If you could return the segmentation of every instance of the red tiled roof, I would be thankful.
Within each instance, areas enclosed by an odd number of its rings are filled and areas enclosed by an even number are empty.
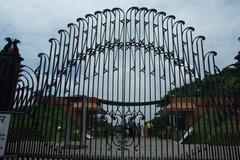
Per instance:
[[[69,107],[73,107],[75,111],[82,111],[83,99],[84,96],[67,97],[61,97],[47,96],[49,97],[44,97],[42,98],[42,102],[43,104],[52,105],[59,105],[64,107],[66,111],[66,107],[71,106]],[[85,96],[86,97],[86,101],[88,101],[87,106],[87,110],[90,111],[99,111],[103,108],[101,108],[101,104],[99,103],[97,98],[95,97],[87,97]]]
[[[196,109],[196,108],[203,107],[234,107],[234,99],[230,97],[222,97],[218,96],[220,97],[175,97],[171,99],[169,104],[167,106],[167,111],[171,112],[172,111],[192,111]]]
[[[196,107],[194,103],[188,102],[173,102],[167,105],[167,111],[194,111],[192,110],[196,109]]]

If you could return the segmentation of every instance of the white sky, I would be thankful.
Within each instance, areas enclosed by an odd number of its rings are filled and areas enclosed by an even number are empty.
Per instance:
[[[48,52],[49,42],[48,44],[48,39],[52,37],[58,37],[57,31],[66,27],[68,23],[73,22],[79,17],[83,17],[89,13],[93,13],[98,10],[109,8],[119,7],[125,10],[133,6],[152,8],[165,12],[169,15],[175,15],[177,20],[184,20],[186,23],[185,27],[191,26],[196,29],[193,35],[203,35],[207,38],[205,42],[205,51],[214,50],[218,52],[217,61],[217,65],[221,68],[233,62],[233,58],[240,48],[240,43],[236,40],[240,35],[240,18],[238,18],[240,9],[240,0],[166,0],[87,0],[26,0],[22,1],[18,0],[0,0],[0,49],[5,45],[3,38],[8,37],[12,37],[21,40],[20,51],[25,60],[24,63],[33,67],[37,65],[39,61],[37,54],[41,52]]]

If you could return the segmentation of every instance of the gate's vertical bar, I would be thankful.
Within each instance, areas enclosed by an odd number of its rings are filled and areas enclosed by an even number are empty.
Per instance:
[[[237,141],[236,146],[235,145],[237,151],[236,154],[237,159],[240,159],[240,150],[238,149],[240,144],[239,136],[240,134],[240,98],[239,100],[240,94],[240,90],[238,89],[236,89],[234,95],[234,102],[236,105],[236,112],[235,110],[236,117],[237,133],[237,139],[238,137]],[[240,64],[240,61],[237,63]],[[240,69],[239,67],[238,69]]]
[[[124,21],[123,28],[123,55],[122,59],[123,57],[122,64],[122,101],[124,104],[125,100],[125,93],[126,95],[125,91],[126,87],[125,89],[126,81],[126,56],[127,58],[126,49],[127,51],[126,44],[127,29],[127,25],[126,18],[127,20],[126,16],[127,17],[125,13],[124,14],[123,23]],[[126,125],[125,106],[124,105],[120,106],[122,107],[121,119],[122,119],[121,138],[121,156],[122,160],[124,158],[125,146],[125,134],[124,136],[125,131],[125,127],[127,124]]]
[[[172,16],[168,16],[164,19],[166,27],[165,30],[165,38],[166,42],[165,46],[166,48],[165,59],[166,63],[165,64],[167,73],[166,73],[168,77],[166,78],[165,83],[165,89],[166,93],[165,93],[166,95],[168,91],[167,90],[171,91],[172,90],[171,83],[171,59],[170,42],[169,40],[171,28],[169,26],[169,20],[172,21]],[[167,136],[166,149],[167,147],[167,159],[170,158],[174,158],[170,156],[173,156],[173,141],[172,144],[168,138],[171,138],[173,139],[173,128],[171,123],[171,129],[170,127],[169,132],[168,134],[168,129],[166,129],[167,135],[171,135],[169,137]],[[168,150],[170,146],[169,141],[172,145],[172,150]],[[170,110],[172,113],[172,103],[170,103]],[[172,116],[171,119],[173,122],[175,117]],[[172,93],[170,91],[170,97],[172,97]],[[167,88],[167,84],[168,86],[170,88]]]
[[[130,59],[128,60],[129,62],[125,65],[129,65],[128,69],[130,70],[126,70],[130,73],[127,75],[126,74],[126,79],[128,82],[126,83],[130,86],[126,86],[126,87],[128,91],[128,94],[126,91],[126,94],[128,98],[128,102],[130,102],[132,97],[131,96],[131,69],[132,50],[131,43],[132,29],[131,20],[130,20],[132,15],[131,14],[132,10],[131,9],[126,12],[126,41],[125,41],[127,49],[125,50],[129,50],[127,54],[126,55],[127,59]],[[130,119],[132,118],[129,118],[128,124],[128,128],[132,127],[130,125]],[[130,138],[130,133],[131,135],[129,128],[128,130],[129,130],[128,135]],[[127,108],[131,106],[123,106]],[[133,151],[134,156],[135,156],[135,152]],[[129,19],[128,17],[129,15]],[[128,77],[128,81],[127,79]],[[131,113],[131,110],[130,111]]]
[[[158,38],[157,47],[158,56],[159,68],[159,85],[158,89],[159,89],[160,106],[160,117],[162,117],[162,108],[164,104],[162,102],[164,101],[161,101],[162,97],[162,86],[161,79],[162,81],[164,75],[162,75],[163,69],[162,63],[163,65],[162,58],[163,53],[164,55],[163,49],[163,45],[164,41],[161,36],[163,35],[162,26],[163,28],[163,18],[165,14],[164,12],[160,12],[156,14],[157,22],[157,33],[158,31],[157,40]],[[162,159],[163,157],[163,132],[163,127],[161,127],[160,130],[160,136],[161,140],[160,147],[160,154],[159,154]],[[162,39],[162,43],[161,45],[161,41]],[[156,151],[157,153],[157,150]]]
[[[201,68],[200,57],[199,59],[200,55],[200,52],[199,54],[201,47],[200,45],[199,47],[199,41],[201,41],[205,39],[205,37],[201,36],[196,37],[193,41],[195,41],[195,51],[197,58],[196,62],[195,62],[198,67],[197,69],[196,67],[196,73],[197,73],[195,81],[199,81],[197,85],[201,85],[201,81],[202,77]],[[202,104],[202,97],[199,96],[201,96],[201,92],[201,88],[196,88],[197,91],[195,92],[200,92],[200,93],[197,93],[196,104],[196,106],[199,106]],[[202,111],[202,107],[201,105],[201,109],[200,111],[200,107],[197,107],[197,116],[196,118],[197,120],[200,119],[200,112],[204,112]],[[202,145],[200,142],[199,146],[200,145],[200,150],[199,147],[197,147],[197,149],[195,153],[196,158],[199,158],[199,152],[197,155],[197,152],[202,149]],[[200,124],[199,122],[197,127],[196,125],[196,127],[200,132]],[[201,136],[199,136],[197,140],[201,142]],[[195,135],[197,134],[193,133],[195,137],[197,136]],[[200,156],[201,156],[200,158],[202,158],[201,153]]]
[[[107,53],[107,67],[108,65],[107,70],[107,88],[106,86],[107,94],[107,98],[106,98],[109,102],[110,98],[110,83],[113,83],[111,82],[110,81],[110,63],[111,59],[110,58],[112,54],[112,46],[113,48],[112,43],[113,45],[112,38],[112,24],[113,26],[112,22],[113,18],[112,20],[112,14],[111,10],[106,10],[106,17],[110,17],[108,19],[108,26],[107,24],[108,28],[107,30],[108,32],[108,37],[106,37],[107,41],[108,41],[108,45],[106,47],[108,48]],[[107,142],[109,137],[111,133],[110,129],[107,134],[105,145],[105,152],[106,156],[109,156],[107,152],[108,148],[107,150],[107,144],[108,146]],[[107,103],[107,113],[111,112],[109,108],[109,106]],[[111,78],[113,78],[112,76]],[[107,123],[109,123],[108,121]],[[109,127],[109,124],[108,125]]]
[[[141,47],[140,49],[141,43],[141,25],[140,20],[141,12],[139,9],[138,14],[138,20],[136,17],[137,24],[136,22],[136,27],[138,22],[139,25],[138,26],[139,33],[138,31],[138,37],[137,42],[139,43],[138,48],[138,60],[139,70],[138,68],[139,74],[138,72],[139,80],[139,86],[141,86]],[[140,142],[139,147],[139,158],[143,157],[142,156],[142,150],[141,146],[142,146]],[[138,101],[142,100],[141,99],[141,87],[139,87],[138,92],[139,98],[138,96]],[[139,109],[141,112],[142,113],[141,109],[142,109],[139,105]],[[143,131],[143,137],[145,138],[144,130]],[[146,124],[143,124],[143,129],[144,129],[144,125]],[[137,18],[137,15],[136,16]]]
[[[219,110],[221,104],[219,102],[219,94],[221,94],[219,90],[217,88],[218,84],[216,84],[216,78],[215,76],[212,80],[211,77],[212,76],[216,74],[213,67],[211,66],[215,66],[214,61],[214,57],[216,54],[216,52],[209,52],[204,56],[206,56],[208,64],[208,74],[206,78],[208,82],[209,86],[208,87],[209,91],[210,92],[206,93],[207,99],[207,110],[208,122],[210,134],[206,142],[207,142],[207,144],[215,143],[218,145],[219,145],[217,140],[216,143],[213,138],[213,134],[214,134],[218,137],[219,136],[217,130],[216,119],[220,111]],[[218,156],[219,154],[217,155],[215,154],[220,152],[216,152],[216,147],[209,147],[209,156],[211,156],[211,158]],[[220,125],[221,134],[223,134],[222,126]],[[212,123],[213,120],[213,126],[211,125]],[[212,62],[213,64],[210,63]],[[225,140],[224,138],[223,140]],[[215,95],[216,94],[218,95]],[[218,147],[217,148],[218,150]]]

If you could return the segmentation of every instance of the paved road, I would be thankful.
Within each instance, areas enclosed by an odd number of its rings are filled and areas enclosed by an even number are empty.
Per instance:
[[[173,141],[169,140],[164,140],[156,138],[139,138],[141,139],[136,139],[133,142],[132,139],[128,139],[123,143],[127,144],[122,148],[121,147],[122,140],[113,139],[109,144],[106,139],[99,139],[87,140],[86,145],[88,147],[80,147],[77,142],[71,144],[64,147],[64,141],[61,144],[37,142],[23,142],[19,145],[19,149],[13,147],[13,143],[9,145],[8,151],[13,152],[19,150],[19,153],[26,153],[34,155],[38,155],[43,153],[52,156],[70,155],[76,156],[80,155],[104,157],[123,157],[147,158],[172,158],[177,157],[185,159],[189,158],[194,159],[208,158],[209,159],[240,159],[240,146],[235,147],[233,146],[211,146],[203,144],[201,145],[185,144],[179,144]],[[9,149],[12,148],[12,150]]]

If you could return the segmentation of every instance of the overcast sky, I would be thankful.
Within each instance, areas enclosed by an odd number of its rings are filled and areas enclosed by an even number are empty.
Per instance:
[[[186,23],[185,27],[191,26],[196,29],[193,35],[204,35],[206,38],[205,45],[205,51],[214,50],[218,52],[217,61],[217,65],[221,68],[233,62],[233,58],[234,56],[240,48],[240,44],[237,40],[237,37],[240,36],[240,17],[239,19],[240,4],[239,0],[187,0],[104,0],[37,0],[26,0],[22,1],[18,0],[0,0],[0,48],[2,48],[5,44],[3,40],[6,37],[13,37],[21,40],[20,51],[25,61],[24,63],[31,66],[37,65],[39,61],[37,54],[41,52],[48,52],[49,44],[48,39],[52,37],[58,37],[57,31],[66,27],[68,23],[73,22],[79,17],[83,17],[89,13],[93,13],[98,10],[109,8],[119,7],[125,10],[132,6],[144,7],[157,9],[159,11],[163,11],[167,13],[167,15],[175,15],[177,20],[184,20]]]

